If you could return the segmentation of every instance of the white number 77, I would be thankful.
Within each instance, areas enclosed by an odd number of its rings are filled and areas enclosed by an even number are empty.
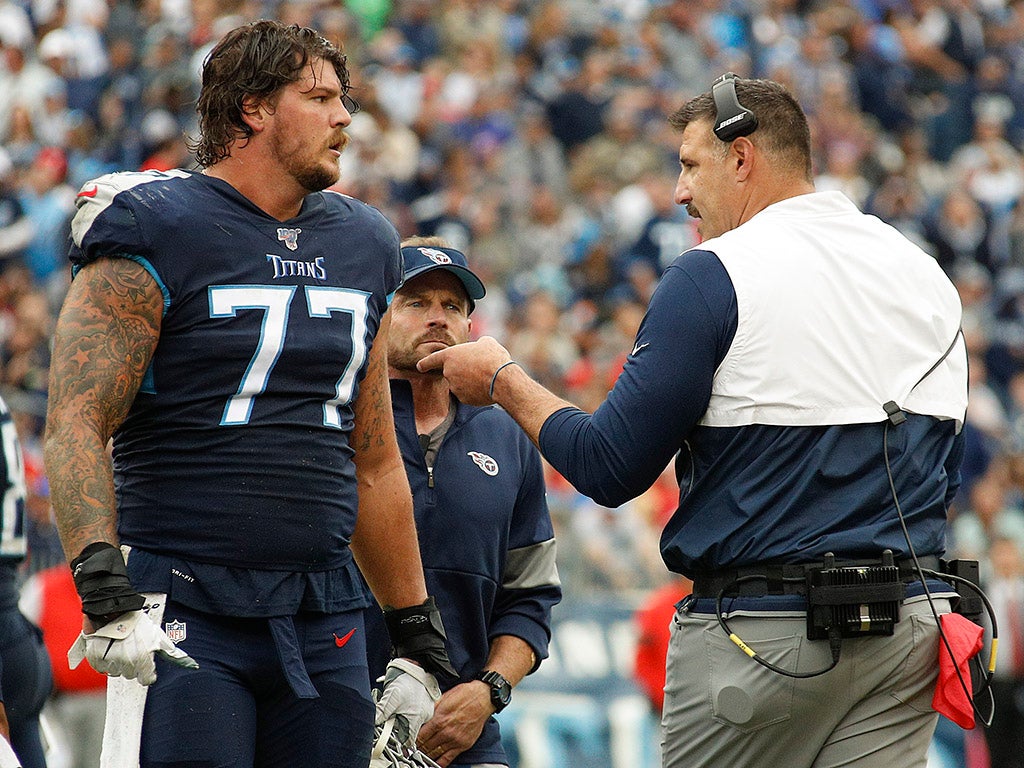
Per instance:
[[[264,392],[271,374],[284,346],[292,297],[296,290],[296,286],[211,286],[208,290],[211,318],[236,316],[238,310],[253,309],[265,312],[256,349],[235,393],[228,399],[220,424],[225,425],[241,425],[249,422],[255,397]],[[308,316],[314,318],[330,318],[333,312],[344,312],[351,315],[351,333],[352,355],[337,383],[335,397],[324,402],[324,425],[341,428],[340,408],[350,402],[357,374],[367,356],[366,333],[369,293],[337,287],[304,286]]]

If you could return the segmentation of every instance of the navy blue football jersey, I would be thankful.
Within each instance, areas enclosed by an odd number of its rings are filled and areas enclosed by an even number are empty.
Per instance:
[[[27,549],[25,526],[25,501],[26,491],[23,459],[14,423],[6,403],[0,398],[0,449],[0,468],[3,479],[3,494],[0,509],[0,610],[16,606],[18,601],[17,576],[17,566],[25,558]]]
[[[403,272],[397,231],[378,210],[346,196],[326,191],[308,195],[297,217],[282,223],[264,212],[226,183],[199,173],[172,171],[110,174],[85,185],[78,197],[79,210],[72,225],[71,259],[76,269],[104,255],[136,260],[155,278],[164,296],[164,316],[154,358],[126,420],[115,435],[113,453],[121,542],[146,550],[222,565],[295,572],[328,570],[344,563],[358,505],[350,437],[355,400],[374,337]]]

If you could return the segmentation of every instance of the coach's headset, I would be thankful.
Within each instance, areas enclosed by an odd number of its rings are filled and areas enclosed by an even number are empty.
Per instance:
[[[956,665],[957,676],[975,711],[986,725],[990,725],[993,713],[991,709],[987,718],[978,711],[973,699],[989,688],[995,669],[998,644],[998,630],[994,612],[986,596],[975,583],[956,574],[942,573],[922,568],[912,544],[902,511],[891,470],[888,447],[889,428],[897,426],[907,419],[905,413],[895,402],[891,401],[883,405],[886,415],[883,436],[883,456],[891,492],[909,553],[940,632],[941,640],[952,658],[953,653],[940,621],[925,579],[930,576],[950,582],[955,586],[965,587],[980,598],[990,618],[992,631],[988,668],[979,670],[982,682],[978,690],[972,693]],[[716,137],[725,142],[751,134],[759,125],[756,115],[740,103],[736,91],[737,74],[728,71],[713,82],[712,91],[716,112],[713,130]],[[774,672],[791,677],[802,678],[818,676],[834,668],[838,662],[838,646],[834,644],[832,664],[825,669],[808,673],[797,673],[779,668],[763,659],[730,630],[723,615],[722,602],[728,587],[719,592],[716,611],[719,624],[736,645],[755,661]],[[952,351],[962,332],[958,331],[952,342],[939,359],[918,381],[914,388],[932,373]],[[978,656],[971,660],[977,662]]]
[[[738,76],[732,72],[728,72],[715,80],[712,87],[712,93],[717,113],[713,130],[716,136],[722,141],[729,142],[739,137],[748,135],[758,128],[758,119],[752,111],[744,107],[739,103],[736,91],[735,82]]]

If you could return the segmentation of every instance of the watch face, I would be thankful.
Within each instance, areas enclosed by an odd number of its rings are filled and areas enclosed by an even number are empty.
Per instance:
[[[507,705],[511,699],[511,687],[506,681],[503,684],[493,689],[495,697],[501,701],[503,705]]]

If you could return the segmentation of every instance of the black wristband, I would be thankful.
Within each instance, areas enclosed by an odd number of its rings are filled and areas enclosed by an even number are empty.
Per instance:
[[[95,542],[90,544],[70,563],[76,588],[82,602],[82,610],[94,623],[105,624],[126,612],[141,609],[145,599],[131,587],[122,553],[118,548],[106,542]]]
[[[423,604],[399,609],[389,608],[384,610],[384,618],[392,644],[393,656],[408,658],[416,662],[440,680],[456,680],[458,675],[449,660],[445,645],[446,637],[440,613],[431,595]]]

